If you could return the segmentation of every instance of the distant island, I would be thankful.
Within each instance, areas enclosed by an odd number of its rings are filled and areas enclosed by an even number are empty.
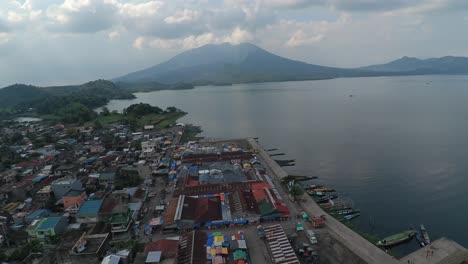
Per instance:
[[[292,60],[278,56],[249,43],[234,45],[225,43],[215,45],[211,44],[183,52],[167,61],[143,70],[135,72],[110,80],[98,80],[79,85],[44,87],[20,84],[11,85],[0,90],[0,119],[24,113],[33,113],[41,115],[49,115],[63,113],[66,107],[75,107],[70,111],[82,111],[84,107],[92,109],[103,106],[113,99],[134,99],[133,93],[161,90],[188,89],[201,85],[213,85],[226,86],[239,83],[272,82],[285,81],[318,80],[346,77],[400,76],[407,75],[448,74],[468,74],[468,58],[449,56],[422,60],[417,58],[406,57],[384,64],[349,69],[323,66]]]

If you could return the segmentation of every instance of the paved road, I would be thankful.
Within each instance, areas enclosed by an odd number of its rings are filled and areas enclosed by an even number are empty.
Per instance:
[[[310,196],[304,195],[306,202],[302,203],[303,210],[310,216],[314,216],[327,215],[326,228],[332,236],[368,263],[391,264],[395,264],[399,263],[398,261],[344,225],[329,215],[321,208],[316,204]],[[281,186],[280,180],[288,175],[268,154],[254,139],[248,139],[248,141],[257,152],[257,155],[260,160],[274,179],[276,185]],[[287,197],[283,197],[288,201]]]

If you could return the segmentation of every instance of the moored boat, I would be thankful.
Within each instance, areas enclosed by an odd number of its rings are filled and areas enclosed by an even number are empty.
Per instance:
[[[348,209],[346,210],[340,210],[333,213],[335,213],[339,215],[345,215],[358,213],[361,211],[359,210]]]
[[[411,239],[415,236],[417,232],[414,230],[407,230],[400,233],[392,235],[381,240],[376,243],[377,246],[390,246],[394,245],[407,241]]]
[[[417,233],[416,234],[415,236],[417,241],[418,241],[418,244],[422,247],[426,246],[426,244],[424,240],[420,229],[415,229]]]
[[[317,200],[317,203],[325,203],[329,201],[330,200],[336,199],[339,196],[335,195],[329,195],[325,196]]]
[[[361,213],[355,213],[351,214],[349,214],[342,216],[347,220],[351,220],[361,215],[359,214]]]
[[[427,231],[424,226],[424,225],[421,224],[420,227],[420,231],[425,244],[429,244],[431,243],[429,235]]]

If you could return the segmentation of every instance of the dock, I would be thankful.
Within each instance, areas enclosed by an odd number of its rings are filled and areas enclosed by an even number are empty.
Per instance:
[[[446,238],[441,238],[424,247],[402,258],[400,261],[401,264],[409,263],[416,264],[459,264],[468,262],[468,250],[454,241]]]
[[[392,264],[399,264],[400,262],[377,247],[331,216],[326,213],[310,196],[304,195],[306,201],[301,204],[305,212],[310,216],[318,217],[322,215],[326,216],[327,220],[325,223],[325,227],[330,234],[367,263]],[[280,185],[282,180],[288,177],[288,175],[268,154],[254,139],[246,139],[252,147],[257,153],[257,156],[270,173],[275,180],[275,184]]]
[[[371,264],[377,263],[382,264],[457,264],[468,263],[468,250],[454,241],[446,238],[442,238],[435,241],[429,245],[414,252],[398,260],[388,254],[331,216],[326,212],[308,195],[304,195],[305,201],[301,203],[302,208],[309,216],[318,217],[322,215],[326,215],[325,228],[329,234],[361,258],[365,262]],[[248,142],[255,151],[260,161],[268,170],[274,180],[275,184],[280,185],[282,181],[290,177],[270,156],[254,139],[247,139]]]

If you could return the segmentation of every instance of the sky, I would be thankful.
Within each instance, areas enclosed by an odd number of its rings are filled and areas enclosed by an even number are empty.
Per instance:
[[[343,67],[354,67],[387,62],[405,56],[424,58],[450,55],[459,56],[468,56],[468,0],[462,0],[217,0],[0,0],[0,88],[17,82],[42,86],[53,85],[77,84],[96,79],[109,79],[160,63],[183,51],[206,44],[227,42],[232,43],[250,42],[278,55],[315,64]]]

